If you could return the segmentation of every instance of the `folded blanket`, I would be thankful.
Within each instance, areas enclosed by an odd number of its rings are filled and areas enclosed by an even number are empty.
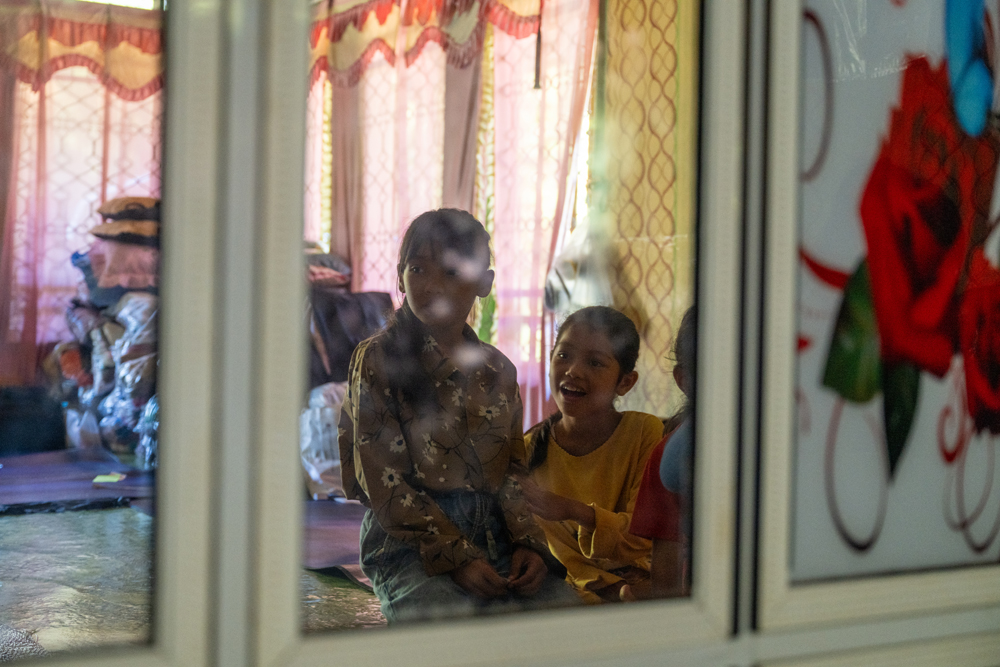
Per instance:
[[[98,288],[123,287],[130,290],[157,288],[159,276],[159,249],[152,247],[98,239],[92,246],[89,252],[90,263]]]

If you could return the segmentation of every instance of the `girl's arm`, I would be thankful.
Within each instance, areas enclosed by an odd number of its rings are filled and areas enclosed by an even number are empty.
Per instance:
[[[639,491],[633,509],[632,521],[629,529],[633,534],[653,540],[651,559],[651,579],[648,591],[638,588],[633,591],[636,597],[677,597],[685,594],[684,574],[685,540],[681,525],[683,500],[679,495],[663,487],[659,474],[661,461],[666,455],[664,449],[668,441],[668,435],[653,451],[646,465]]]
[[[541,518],[550,521],[574,521],[582,527],[592,530],[596,528],[596,512],[594,507],[568,497],[560,495],[542,488],[530,478],[522,478],[520,482],[524,496],[532,513]]]
[[[560,565],[551,555],[544,533],[533,518],[520,483],[514,471],[527,469],[527,460],[523,432],[523,408],[516,379],[510,378],[514,388],[514,397],[509,406],[511,413],[510,456],[510,471],[499,493],[502,511],[513,542],[517,545],[523,546],[539,553],[550,567],[559,569]]]
[[[648,554],[650,549],[648,540],[634,536],[628,530],[635,498],[633,492],[626,511],[618,512],[590,505],[595,514],[595,526],[591,528],[581,525],[577,535],[581,553],[588,558],[603,558],[627,560],[637,560]]]
[[[449,573],[485,556],[480,549],[468,541],[426,492],[414,485],[425,473],[411,460],[398,418],[399,412],[386,380],[384,352],[377,343],[370,340],[360,344],[352,358],[349,374],[349,388],[342,415],[339,441],[345,490],[348,496],[359,499],[372,509],[380,525],[387,533],[418,550],[429,575]]]
[[[648,419],[643,425],[640,433],[638,449],[620,480],[609,480],[609,483],[619,482],[622,487],[622,493],[627,499],[624,512],[600,507],[593,503],[586,504],[548,492],[548,507],[566,508],[566,513],[573,513],[565,518],[578,522],[577,540],[581,554],[587,558],[605,558],[629,561],[640,559],[649,554],[650,544],[648,540],[634,535],[628,529],[641,484],[646,461],[661,438],[662,424],[655,416],[647,415]],[[594,514],[592,523],[579,506],[585,507]]]
[[[645,586],[640,583],[633,586],[625,585],[620,592],[620,598],[624,601],[633,601],[641,599],[666,598],[680,597],[687,594],[683,580],[684,570],[683,555],[684,551],[683,544],[676,541],[654,538],[651,557],[650,582]]]
[[[545,490],[528,478],[522,482],[525,496],[533,513],[543,519],[551,521],[573,521],[579,525],[577,539],[580,551],[586,558],[610,558],[632,560],[639,558],[648,553],[648,541],[631,534],[628,530],[634,504],[634,494],[626,511],[619,512],[602,508],[593,503],[588,504]]]

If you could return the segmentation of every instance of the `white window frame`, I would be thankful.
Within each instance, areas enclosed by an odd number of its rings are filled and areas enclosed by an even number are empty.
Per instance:
[[[301,239],[303,132],[305,106],[304,54],[293,48],[270,49],[262,59],[267,73],[261,191],[258,338],[259,375],[254,448],[257,465],[255,572],[255,652],[260,666],[328,664],[334,655],[338,663],[359,664],[466,665],[474,658],[521,665],[611,659],[617,664],[672,647],[722,640],[730,630],[733,592],[740,282],[744,15],[723,2],[705,5],[706,46],[702,61],[705,109],[702,121],[701,213],[698,234],[700,319],[698,404],[712,408],[697,411],[696,500],[692,598],[684,600],[514,615],[501,618],[464,620],[377,631],[350,631],[302,636],[301,625],[300,556],[302,537],[301,474],[295,445],[305,365]],[[269,43],[287,45],[305,42],[305,16],[271,15]]]
[[[158,393],[161,402],[159,464],[156,479],[156,497],[152,641],[148,646],[111,646],[56,654],[44,664],[113,667],[196,667],[210,664],[211,628],[212,476],[213,404],[216,255],[217,159],[215,139],[218,130],[219,108],[221,3],[217,0],[177,1],[166,14],[169,64],[166,68],[161,293]]]
[[[744,201],[744,98],[747,21],[767,3],[703,2],[698,288],[700,308],[698,405],[698,448],[693,599],[462,621],[385,630],[301,635],[301,474],[297,454],[298,416],[305,369],[304,294],[301,239],[308,7],[300,0],[173,0],[168,21],[160,394],[163,407],[158,487],[153,642],[149,647],[113,647],[55,656],[45,664],[158,667],[343,664],[464,665],[468,664],[575,665],[776,665],[808,667],[880,664],[992,665],[997,654],[1000,608],[993,593],[988,606],[953,612],[953,602],[970,605],[970,592],[996,591],[997,568],[966,572],[903,576],[885,586],[880,580],[791,588],[787,569],[794,313],[795,187],[797,156],[795,133],[771,137],[767,208],[769,213],[762,442],[763,467],[758,602],[760,632],[743,624],[733,633],[738,382]],[[770,127],[796,127],[799,1],[775,0],[770,5],[772,45]],[[249,147],[240,146],[238,122],[258,128]],[[244,376],[250,378],[245,394],[231,399],[219,388],[236,386]],[[254,261],[253,278],[241,292],[241,261]],[[229,337],[249,317],[251,331],[244,337]],[[741,521],[753,523],[752,508],[746,505]],[[871,619],[860,610],[874,606],[879,616]],[[248,349],[232,355],[228,349],[249,342]],[[249,315],[231,304],[250,304]]]
[[[940,667],[944,665],[951,667],[995,667],[1000,650],[1000,634],[989,633],[930,641],[920,641],[898,646],[889,646],[863,650],[852,650],[816,657],[764,662],[759,667],[870,667],[877,665],[892,667]]]
[[[929,572],[796,585],[790,579],[792,476],[792,455],[794,440],[797,310],[799,219],[799,153],[800,57],[802,4],[800,0],[777,0],[772,5],[769,108],[771,129],[767,189],[767,230],[763,364],[761,523],[759,568],[760,624],[765,630],[833,624],[942,610],[957,610],[1000,605],[1000,564]]]

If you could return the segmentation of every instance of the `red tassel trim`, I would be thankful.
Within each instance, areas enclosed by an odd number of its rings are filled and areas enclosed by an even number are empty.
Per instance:
[[[310,36],[310,46],[315,49],[322,32],[322,28],[326,28],[330,41],[335,42],[340,40],[349,25],[353,25],[358,31],[362,29],[370,14],[374,12],[380,25],[384,25],[393,8],[399,5],[400,0],[370,0],[340,13],[332,13],[314,22]]]
[[[448,64],[461,69],[465,68],[473,64],[481,52],[485,34],[485,23],[480,22],[468,40],[463,43],[456,42],[444,32],[435,26],[424,29],[414,46],[405,55],[405,62],[407,67],[411,66],[419,56],[426,44],[432,41],[437,43],[446,54]]]
[[[360,57],[347,70],[337,70],[329,67],[329,60],[325,57],[321,57],[314,65],[310,73],[310,86],[318,80],[321,73],[325,72],[333,85],[342,88],[348,88],[357,85],[365,70],[377,53],[381,52],[390,65],[395,65],[395,52],[383,39],[377,39],[370,43]]]
[[[431,26],[422,30],[415,44],[405,54],[405,63],[408,68],[416,61],[428,43],[435,42],[446,52],[448,64],[462,69],[473,64],[481,51],[487,21],[518,40],[536,34],[540,24],[540,15],[519,16],[497,0],[482,0],[477,26],[468,40],[462,43],[455,42],[441,27]],[[341,13],[328,16],[314,22],[310,34],[310,44],[312,48],[316,47],[325,30],[333,43],[341,39],[347,26],[353,24],[360,31],[371,11],[382,12],[378,16],[380,24],[384,24],[385,19],[399,0],[372,0]],[[331,70],[327,57],[321,57],[314,65],[310,73],[310,84],[315,83],[321,72],[326,72],[333,84],[339,87],[350,87],[356,85],[376,52],[381,52],[390,64],[395,64],[394,49],[380,37],[370,43],[360,57],[347,70]],[[449,20],[463,8],[473,4],[465,0],[457,0],[457,4],[447,6]],[[414,17],[409,15],[402,20],[405,26],[408,20],[412,23]],[[430,15],[424,16],[418,12],[417,19],[423,18],[429,20]]]
[[[162,89],[164,84],[164,74],[160,74],[138,89],[130,88],[108,75],[101,64],[86,56],[79,54],[68,54],[51,59],[39,70],[32,69],[2,53],[0,57],[0,67],[14,72],[19,81],[31,86],[32,90],[37,92],[46,84],[57,71],[76,66],[83,66],[93,73],[108,90],[123,100],[134,102],[146,99]]]
[[[109,46],[116,46],[122,42],[126,42],[140,49],[145,53],[156,54],[162,52],[161,30],[142,28],[115,23],[93,24],[49,17],[46,21],[49,38],[67,46],[77,46],[86,42],[92,41]]]
[[[521,15],[517,14],[496,0],[484,0],[482,11],[486,19],[497,28],[514,37],[520,39],[536,34],[540,24],[540,15]]]
[[[45,17],[45,30],[49,38],[65,46],[74,47],[87,42],[97,42],[107,49],[126,42],[148,54],[158,54],[162,52],[162,30],[158,28],[144,28],[112,22],[104,23],[88,23],[61,18]],[[33,32],[40,33],[43,19],[37,14],[19,17],[14,37],[15,41]]]
[[[414,24],[427,26],[436,12],[438,16],[438,26],[449,25],[455,16],[464,14],[470,11],[475,4],[476,0],[410,0],[403,18],[403,26],[410,26]]]

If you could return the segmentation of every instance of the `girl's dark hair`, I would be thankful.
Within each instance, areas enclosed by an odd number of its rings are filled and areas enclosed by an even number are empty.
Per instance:
[[[466,210],[444,208],[425,212],[414,219],[406,231],[401,242],[396,272],[400,276],[410,258],[424,248],[430,248],[432,255],[437,256],[442,249],[455,250],[462,258],[473,259],[483,258],[484,270],[490,266],[490,236],[481,223]]]
[[[484,271],[490,267],[490,236],[481,223],[468,212],[457,209],[439,209],[423,213],[413,220],[402,238],[397,266],[397,275],[401,275],[410,259],[426,247],[435,258],[445,249],[454,251],[463,258],[475,260],[482,258]],[[390,318],[385,328],[388,383],[391,389],[400,391],[404,400],[417,408],[428,405],[434,394],[426,389],[432,382],[419,360],[424,344],[424,326],[409,309],[404,299],[403,304]]]
[[[674,341],[673,354],[675,365],[680,367],[693,378],[695,366],[695,360],[697,315],[695,306],[691,306],[683,316]]]
[[[633,321],[621,312],[607,306],[593,306],[583,308],[572,313],[562,322],[557,332],[553,347],[553,352],[565,332],[573,325],[577,324],[586,326],[605,335],[611,344],[614,356],[620,367],[619,379],[634,370],[638,358],[640,346],[640,337]],[[556,412],[528,431],[532,436],[533,447],[528,465],[530,471],[543,464],[547,457],[548,443],[554,424],[562,418],[560,410]]]
[[[696,362],[697,311],[695,306],[691,306],[684,314],[678,329],[673,346],[672,355],[675,362],[675,368],[680,368],[689,379],[692,393],[694,389]],[[691,413],[692,399],[690,395],[685,394],[685,401],[679,411],[665,421],[665,432],[671,432]]]

